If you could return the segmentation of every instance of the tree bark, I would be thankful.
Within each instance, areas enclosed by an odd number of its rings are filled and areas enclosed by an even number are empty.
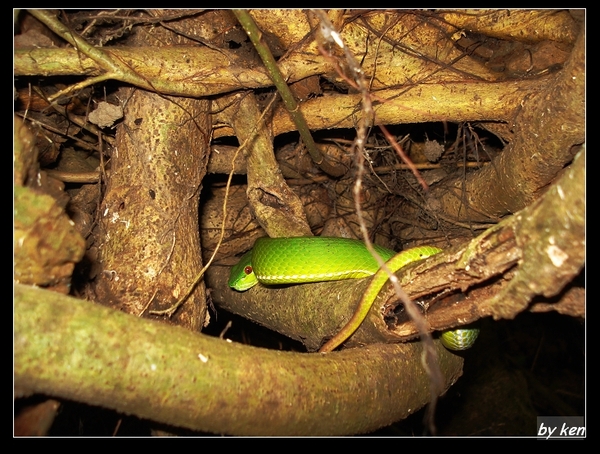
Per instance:
[[[495,221],[507,214],[516,212],[539,198],[564,167],[569,164],[585,139],[585,39],[583,31],[577,41],[570,58],[560,75],[542,92],[529,95],[523,99],[522,108],[514,120],[515,135],[511,143],[487,166],[476,172],[470,173],[465,179],[457,178],[435,188],[428,194],[429,206],[438,212],[457,220],[476,223]]]

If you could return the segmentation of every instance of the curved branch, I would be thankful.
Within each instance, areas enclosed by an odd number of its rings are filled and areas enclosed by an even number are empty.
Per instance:
[[[577,41],[570,58],[560,75],[541,92],[529,94],[523,102],[523,107],[514,120],[515,135],[508,147],[490,165],[470,174],[464,183],[458,179],[431,191],[428,196],[436,210],[461,220],[477,222],[487,222],[522,209],[530,204],[542,194],[565,166],[572,161],[574,154],[585,139],[585,40],[583,32]]]
[[[15,288],[14,359],[16,389],[39,392],[101,406],[176,426],[215,433],[243,435],[304,435],[365,433],[404,418],[429,401],[429,380],[421,364],[421,348],[419,344],[388,345],[323,355],[271,351],[227,342],[156,322],[142,319],[97,305],[41,289],[16,284]],[[461,374],[463,359],[448,352],[438,344],[438,354],[447,389]]]

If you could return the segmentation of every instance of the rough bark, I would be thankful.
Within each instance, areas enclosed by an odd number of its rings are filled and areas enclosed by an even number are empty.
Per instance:
[[[102,268],[95,281],[96,299],[133,314],[140,316],[151,310],[167,309],[185,293],[202,266],[198,228],[198,207],[201,181],[206,169],[209,131],[208,101],[169,99],[153,94],[135,90],[127,99],[124,121],[119,127],[104,199],[101,206],[99,257]],[[203,285],[199,285],[178,316],[177,320],[194,330],[199,330],[205,322],[205,294]]]

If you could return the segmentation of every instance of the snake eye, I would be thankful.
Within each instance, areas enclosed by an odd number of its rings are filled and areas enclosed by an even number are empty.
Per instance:
[[[252,266],[249,265],[244,268],[244,272],[247,276],[248,275],[252,274],[253,271]]]

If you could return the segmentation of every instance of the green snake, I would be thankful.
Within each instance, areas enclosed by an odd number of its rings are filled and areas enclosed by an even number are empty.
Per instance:
[[[229,286],[238,291],[245,291],[259,283],[266,285],[305,283],[369,277],[373,277],[356,310],[349,322],[318,351],[327,352],[334,350],[353,334],[366,317],[377,295],[388,279],[388,275],[379,265],[362,241],[347,238],[327,237],[308,237],[268,238],[257,239],[252,250],[246,253],[230,271]],[[441,249],[430,246],[420,246],[397,253],[374,244],[374,249],[381,257],[391,271],[395,272],[407,265],[439,253]],[[472,346],[479,332],[477,328],[465,328],[444,331],[440,337],[443,345],[450,350],[465,350]]]

